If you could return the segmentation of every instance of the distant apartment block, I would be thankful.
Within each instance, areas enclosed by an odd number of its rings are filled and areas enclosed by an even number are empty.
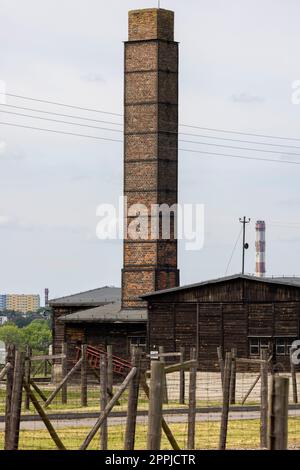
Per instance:
[[[2,311],[6,309],[6,295],[1,295],[0,293],[0,311]]]
[[[11,310],[24,313],[31,312],[36,312],[40,307],[40,295],[8,294],[5,295],[0,295],[0,310]]]
[[[4,325],[8,320],[8,317],[4,316],[0,316],[0,326]]]

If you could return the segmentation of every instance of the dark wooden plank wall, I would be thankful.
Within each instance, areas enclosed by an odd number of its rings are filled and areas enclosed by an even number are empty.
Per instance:
[[[91,307],[84,307],[80,306],[74,307],[75,306],[70,307],[56,306],[52,308],[52,316],[53,324],[52,322],[53,348],[53,354],[60,354],[62,351],[62,343],[66,340],[65,329],[65,323],[60,322],[59,319],[61,316],[66,315],[80,311],[86,310]]]
[[[204,369],[208,368],[213,364],[214,368],[217,367],[217,347],[223,345],[222,328],[223,328],[222,317],[222,305],[200,304],[199,307],[199,329],[198,327],[199,335],[199,366]],[[196,328],[192,333],[196,334]]]
[[[247,329],[248,321],[247,319],[248,311],[247,305],[239,304],[228,304],[222,306],[223,322],[223,347],[224,351],[229,351],[233,348],[237,348],[237,353],[239,357],[248,357],[248,327]]]
[[[132,324],[124,324],[112,323],[108,324],[102,323],[84,323],[74,324],[66,324],[66,339],[68,346],[68,366],[73,366],[76,358],[76,347],[77,347],[84,343],[95,347],[102,346],[112,345],[113,349],[113,354],[123,359],[130,360],[130,337],[134,336],[139,337],[146,336],[146,325]]]
[[[149,349],[156,349],[160,346],[164,346],[166,352],[179,351],[180,347],[184,346],[187,354],[192,346],[197,347],[197,333],[198,331],[199,368],[213,370],[218,368],[217,347],[222,345],[224,352],[236,347],[239,357],[249,357],[249,337],[266,337],[271,339],[275,342],[275,337],[299,338],[299,317],[300,303],[293,302],[278,304],[263,303],[245,304],[215,304],[201,303],[198,310],[199,320],[197,328],[197,304],[182,304],[168,305],[155,303],[149,312]],[[289,366],[289,357],[277,357],[276,361],[282,363],[287,370]]]

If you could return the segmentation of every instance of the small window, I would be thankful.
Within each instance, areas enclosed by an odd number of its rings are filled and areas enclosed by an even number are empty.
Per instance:
[[[270,346],[270,340],[266,338],[250,338],[249,347],[251,356],[260,356],[262,350],[268,350],[269,352]]]
[[[130,346],[134,346],[142,348],[146,348],[146,337],[139,337],[135,336],[137,337],[131,337],[129,338],[130,342]]]

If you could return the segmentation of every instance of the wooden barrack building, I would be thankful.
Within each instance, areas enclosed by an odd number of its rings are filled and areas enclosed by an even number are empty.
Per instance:
[[[300,278],[257,278],[253,276],[235,275],[214,280],[153,293],[142,297],[148,301],[148,343],[150,351],[164,345],[165,351],[178,351],[182,345],[188,352],[191,346],[196,347],[200,370],[212,370],[218,369],[217,347],[222,346],[224,351],[229,351],[233,348],[237,348],[237,353],[239,357],[259,358],[262,349],[267,349],[273,353],[273,362],[279,370],[287,370],[290,366],[290,347],[293,341],[300,337]]]

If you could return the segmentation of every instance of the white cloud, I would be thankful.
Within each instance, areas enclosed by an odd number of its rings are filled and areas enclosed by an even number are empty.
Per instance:
[[[89,73],[81,76],[81,79],[88,82],[100,82],[104,83],[105,81],[105,80],[102,74],[98,73]]]
[[[10,226],[13,221],[10,217],[6,216],[1,216],[0,214],[0,227],[5,227]]]
[[[2,141],[0,141],[0,156],[5,154],[6,148],[6,143]]]

